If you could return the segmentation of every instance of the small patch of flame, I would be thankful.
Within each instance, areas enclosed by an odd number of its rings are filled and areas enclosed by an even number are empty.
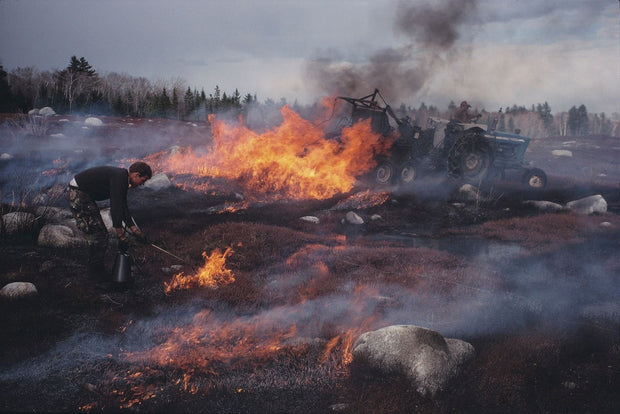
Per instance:
[[[196,274],[192,275],[186,275],[182,272],[175,275],[169,283],[165,283],[165,292],[168,293],[175,289],[189,289],[197,287],[215,287],[229,284],[235,281],[234,275],[231,270],[226,268],[226,258],[230,256],[234,251],[229,247],[222,253],[219,249],[215,249],[208,257],[205,251],[201,254],[205,260],[204,266],[200,268]]]

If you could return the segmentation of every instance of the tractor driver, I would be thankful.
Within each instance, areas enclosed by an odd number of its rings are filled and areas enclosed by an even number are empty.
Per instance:
[[[468,104],[467,101],[462,101],[460,105],[454,112],[452,116],[452,120],[462,123],[468,123],[475,119],[479,118],[481,115],[479,114],[473,115],[469,113],[469,109],[472,106]]]

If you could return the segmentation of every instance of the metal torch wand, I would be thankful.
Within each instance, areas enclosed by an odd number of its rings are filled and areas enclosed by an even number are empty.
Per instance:
[[[190,263],[176,255],[165,249],[149,241],[146,242],[148,243],[146,243],[160,251],[184,263],[193,267],[195,267],[194,265]],[[132,221],[135,226],[135,227],[139,229],[139,227],[135,221],[132,216]],[[129,229],[128,229],[125,225],[125,230],[131,230]]]
[[[185,260],[170,252],[152,243],[149,245],[177,259],[187,264],[191,264]]]

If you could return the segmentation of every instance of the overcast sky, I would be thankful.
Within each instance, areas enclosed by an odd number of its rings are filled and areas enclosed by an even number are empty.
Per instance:
[[[548,101],[554,113],[567,110],[574,105],[585,104],[589,112],[620,112],[620,1],[614,0],[209,0],[0,0],[0,62],[7,71],[31,66],[41,70],[64,69],[72,56],[83,57],[101,74],[116,72],[158,80],[184,79],[190,87],[211,93],[216,84],[225,92],[256,93],[259,100],[285,98],[290,102],[308,103],[317,98],[334,95],[362,96],[378,87],[394,107],[403,102],[416,108],[422,102],[445,108],[449,102],[466,99],[476,107],[492,110],[514,104],[527,106]]]

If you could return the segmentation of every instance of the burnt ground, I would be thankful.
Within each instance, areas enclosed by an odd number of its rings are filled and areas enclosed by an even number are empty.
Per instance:
[[[366,186],[328,200],[256,202],[232,212],[224,206],[238,206],[234,183],[215,183],[212,191],[203,193],[175,188],[157,192],[142,188],[131,193],[133,215],[153,242],[180,257],[182,262],[148,246],[132,245],[135,284],[122,290],[88,277],[85,250],[42,248],[35,243],[36,229],[0,240],[0,285],[23,280],[36,284],[38,296],[0,303],[0,412],[270,412],[293,413],[338,412],[400,413],[485,412],[614,413],[619,411],[620,318],[617,298],[619,290],[620,204],[617,138],[592,137],[573,143],[563,137],[534,142],[528,154],[550,176],[547,190],[526,194],[513,179],[491,181],[480,186],[481,200],[465,201],[456,196],[457,183],[446,180],[421,182],[411,193],[392,189],[382,203],[355,199]],[[377,373],[360,361],[350,360],[350,341],[362,332],[393,324],[414,324],[434,329],[445,336],[466,340],[476,348],[476,355],[437,395],[422,397],[402,374]],[[156,150],[121,146],[127,130],[111,128],[88,138],[79,161],[57,145],[37,145],[38,139],[30,136],[20,148],[16,135],[10,135],[13,153],[30,154],[12,161],[17,169],[3,168],[3,195],[14,181],[13,171],[48,170],[60,164],[72,172],[95,159],[117,162],[127,157],[140,157]],[[177,263],[187,275],[203,264],[202,253],[232,247],[226,266],[236,278],[233,283],[165,292],[174,272],[165,270]],[[522,202],[534,198],[560,203],[595,194],[602,194],[608,202],[608,213],[585,216],[568,212],[544,213]],[[182,136],[198,143],[202,133],[184,124],[152,127],[162,147],[183,143]],[[362,226],[342,223],[346,211],[355,210],[366,222]],[[573,158],[549,156],[552,149],[572,149]],[[320,218],[319,224],[299,220],[308,214]],[[110,249],[107,266],[112,268],[115,253]],[[101,146],[101,138],[118,144]]]

